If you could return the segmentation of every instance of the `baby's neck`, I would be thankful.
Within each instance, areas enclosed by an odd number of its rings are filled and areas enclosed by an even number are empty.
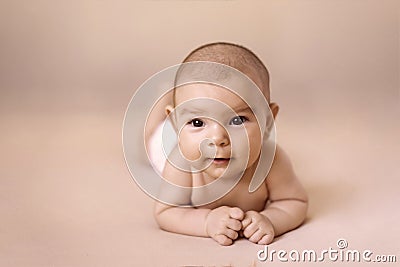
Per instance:
[[[253,176],[255,172],[257,166],[258,160],[257,161],[246,169],[241,179],[241,183],[250,184],[250,182],[253,178]]]

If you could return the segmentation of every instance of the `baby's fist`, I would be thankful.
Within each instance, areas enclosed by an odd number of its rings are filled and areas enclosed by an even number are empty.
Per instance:
[[[238,231],[240,231],[242,227],[241,220],[243,219],[244,213],[241,209],[234,207],[234,208],[223,206],[212,210],[211,210],[206,219],[206,230],[207,234],[220,244],[223,245],[231,245],[238,236]]]
[[[242,222],[243,235],[252,242],[262,245],[266,245],[272,242],[274,238],[274,231],[273,226],[269,219],[265,216],[255,211],[247,211]]]

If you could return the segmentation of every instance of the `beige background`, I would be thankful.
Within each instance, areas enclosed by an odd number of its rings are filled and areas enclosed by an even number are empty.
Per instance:
[[[190,50],[204,43],[220,40],[242,44],[255,51],[268,67],[271,74],[272,98],[282,106],[277,122],[278,141],[288,152],[310,196],[310,208],[307,221],[302,227],[277,239],[269,249],[334,249],[339,238],[346,238],[350,249],[371,249],[375,254],[394,254],[400,261],[399,190],[400,183],[399,156],[400,152],[399,93],[399,1],[344,0],[204,1],[0,1],[0,266],[227,266],[269,265],[257,261],[256,254],[261,247],[241,239],[230,247],[221,247],[211,240],[177,235],[158,230],[152,216],[152,200],[141,191],[130,176],[124,162],[121,141],[121,127],[125,109],[135,89],[153,74],[168,66],[179,63]]]

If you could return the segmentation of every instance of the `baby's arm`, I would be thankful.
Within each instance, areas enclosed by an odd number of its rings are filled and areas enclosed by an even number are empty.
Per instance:
[[[272,242],[273,238],[293,229],[300,225],[304,220],[306,215],[308,204],[308,200],[306,192],[298,180],[293,170],[292,165],[287,155],[281,148],[277,146],[274,162],[267,179],[266,184],[268,189],[270,202],[266,206],[264,210],[260,212],[250,211],[246,212],[243,222],[244,235],[254,243],[265,244]]]
[[[196,209],[188,207],[171,206],[160,202],[156,202],[154,211],[155,218],[161,229],[172,232],[197,236],[207,236],[204,225],[208,214],[211,210],[203,209]],[[165,179],[176,185],[177,191],[175,192],[166,192],[165,188],[161,188],[160,194],[168,194],[168,199],[183,206],[188,206],[191,202],[191,192],[178,190],[179,186],[192,188],[192,178],[190,173],[178,170],[167,161],[163,173]]]
[[[156,202],[155,207],[155,218],[161,229],[172,232],[189,235],[205,237],[211,237],[222,245],[230,245],[238,236],[238,232],[241,228],[241,221],[244,215],[243,211],[238,208],[232,208],[224,206],[212,210],[202,208],[186,207],[172,206],[164,204],[160,202]],[[177,169],[167,162],[164,171],[164,177],[169,181],[179,186],[188,187],[192,187],[192,178],[190,173],[184,172]],[[174,197],[174,202],[186,206],[191,204],[191,194],[177,189],[177,192],[167,192],[169,198]]]

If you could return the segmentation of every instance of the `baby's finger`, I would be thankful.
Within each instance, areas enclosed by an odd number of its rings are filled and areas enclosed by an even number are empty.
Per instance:
[[[251,217],[245,217],[242,221],[242,229],[246,229],[250,224],[252,220]]]
[[[226,236],[221,234],[217,235],[213,238],[220,244],[226,246],[230,245],[234,242]]]
[[[238,238],[238,233],[235,231],[228,228],[226,228],[226,230],[221,234],[223,234],[229,238],[233,240],[234,240]]]
[[[249,238],[259,229],[258,224],[254,223],[252,223],[246,227],[243,232],[244,236],[247,238]]]
[[[228,219],[226,225],[229,228],[233,230],[237,231],[241,230],[242,226],[241,222],[235,219]]]
[[[244,213],[240,208],[236,207],[232,207],[234,208],[230,208],[229,213],[230,217],[234,219],[241,220],[242,220],[244,216]]]
[[[258,243],[260,245],[266,245],[270,244],[273,240],[273,236],[269,234],[265,235],[264,235]]]
[[[254,243],[257,243],[262,239],[265,234],[265,233],[260,230],[258,230],[249,238],[249,242],[250,241]]]

